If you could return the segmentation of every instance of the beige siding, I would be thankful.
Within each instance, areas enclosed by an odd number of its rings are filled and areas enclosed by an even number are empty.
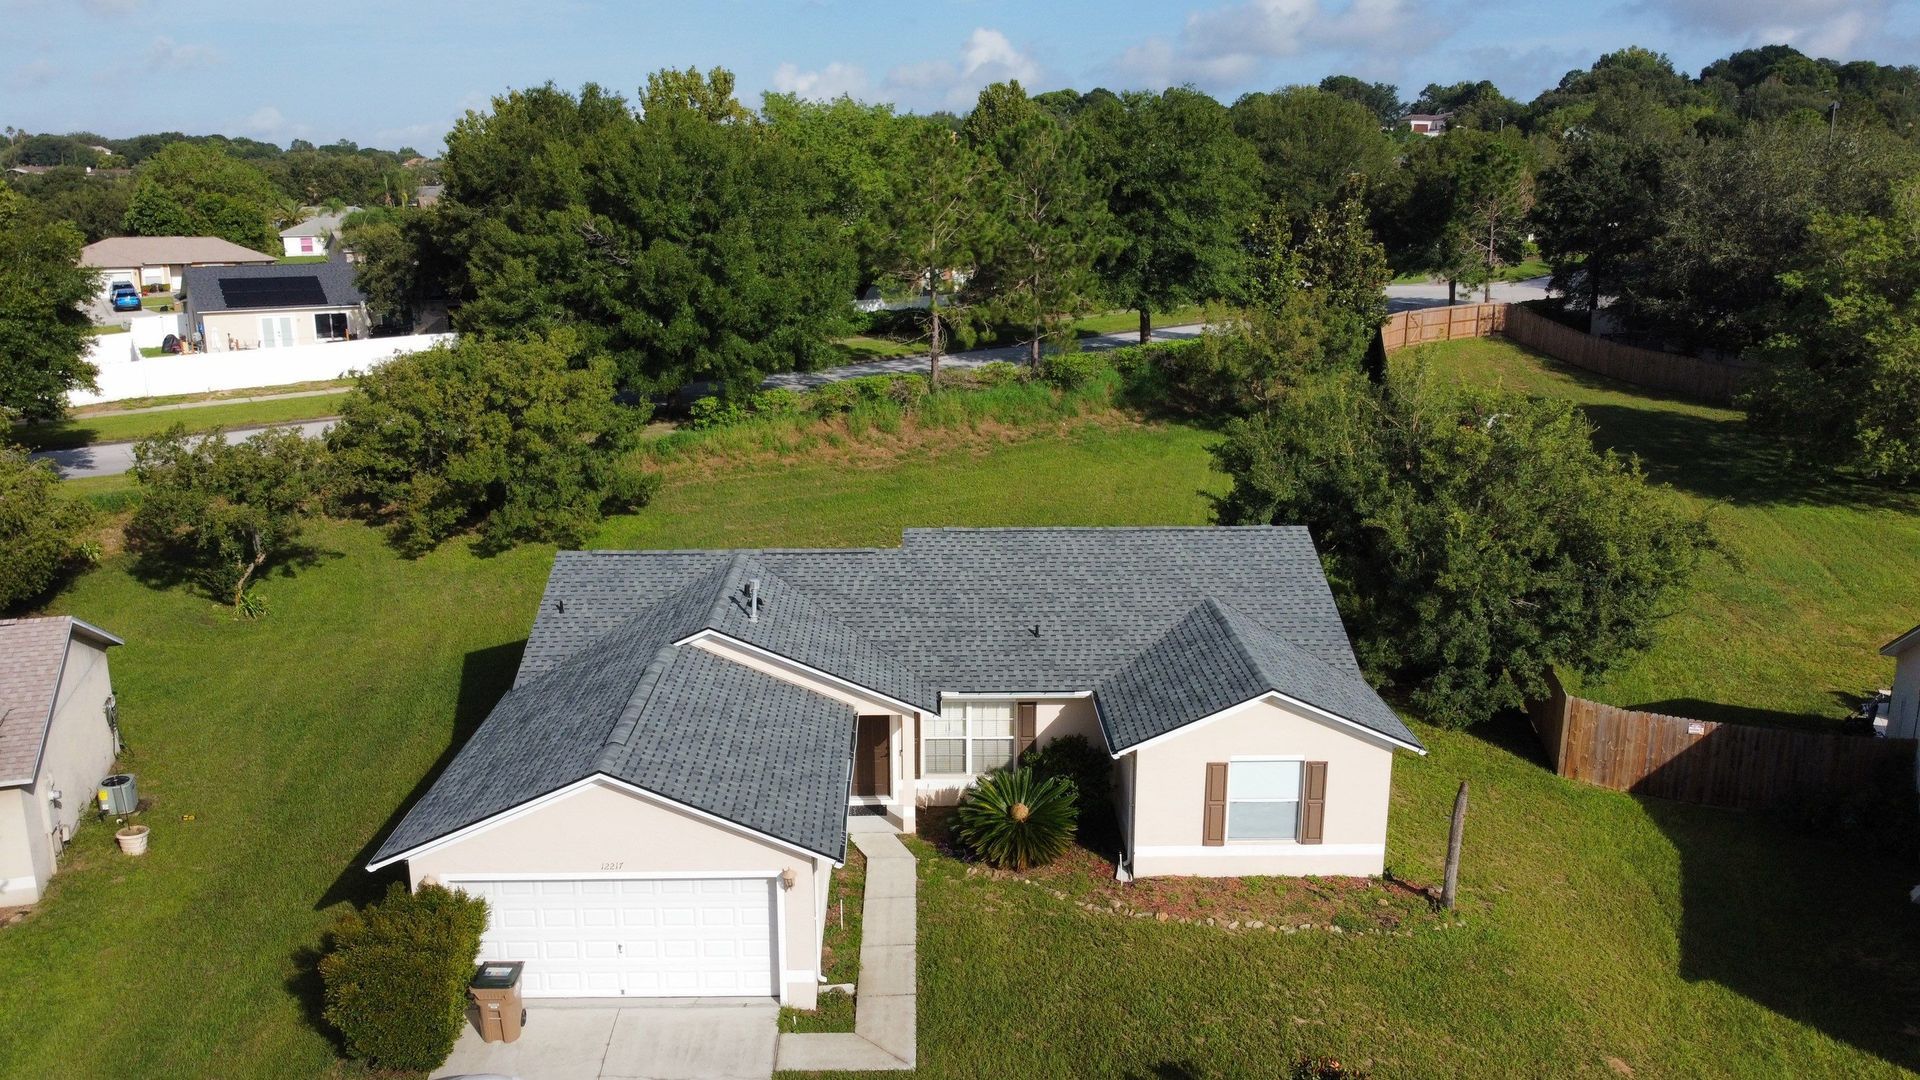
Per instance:
[[[1264,698],[1134,751],[1132,837],[1135,875],[1227,876],[1257,874],[1378,875],[1383,867],[1393,751],[1385,744]],[[1328,762],[1324,834],[1322,844],[1233,842],[1213,847],[1203,846],[1204,783],[1207,763],[1262,756],[1289,757]]]
[[[1031,701],[1035,703],[1035,744],[1043,744],[1068,735],[1077,734],[1084,736],[1096,749],[1105,749],[1104,737],[1100,731],[1092,699],[1088,697],[1046,699],[1027,696],[1009,696],[992,700],[1014,702]],[[919,804],[923,806],[951,806],[972,783],[972,777],[934,776],[921,779],[917,787]]]
[[[262,338],[261,322],[263,318],[288,319],[293,333],[292,345],[311,345],[324,343],[316,336],[314,316],[322,313],[345,312],[348,316],[348,330],[355,338],[365,338],[369,332],[368,318],[362,308],[329,307],[293,309],[281,312],[224,312],[201,315],[197,329],[204,335],[206,350],[210,352],[229,351],[230,345],[242,349],[259,349]]]
[[[1888,736],[1898,738],[1920,738],[1920,648],[1910,647],[1898,656],[1892,690],[1892,699],[1889,705]]]
[[[629,873],[640,878],[650,873],[727,872],[757,873],[793,870],[795,885],[784,892],[785,919],[780,931],[788,1004],[811,1008],[816,1001],[825,886],[817,879],[830,873],[831,862],[792,851],[739,830],[651,800],[608,784],[590,784],[575,792],[408,860],[413,887],[458,877],[483,878],[498,874],[542,874],[563,877],[573,874]]]
[[[61,848],[60,829],[77,829],[84,810],[91,804],[99,780],[110,773],[117,750],[114,735],[105,717],[105,702],[112,692],[106,648],[76,637],[70,640],[52,717],[35,784],[12,790],[14,797],[0,804],[0,905],[35,901],[56,868]],[[51,800],[55,790],[62,794],[58,807]],[[22,887],[22,880],[32,881],[31,895]]]

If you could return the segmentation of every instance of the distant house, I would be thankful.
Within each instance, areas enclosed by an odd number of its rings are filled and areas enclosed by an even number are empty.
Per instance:
[[[416,190],[415,199],[415,205],[422,208],[431,207],[437,204],[443,194],[444,186],[437,184],[422,185]]]
[[[183,286],[186,269],[196,267],[273,264],[275,256],[250,249],[217,237],[195,236],[130,237],[108,238],[82,248],[80,264],[98,272],[103,295],[109,293],[114,282],[126,281],[145,291],[163,289],[177,293]]]
[[[345,217],[358,211],[359,207],[348,207],[333,213],[317,213],[280,232],[285,256],[329,255],[334,239],[338,236]]]
[[[1895,659],[1896,665],[1890,700],[1885,707],[1885,735],[1896,738],[1920,738],[1920,626],[1916,626],[1885,644],[1880,651],[1882,655]]]
[[[1438,114],[1409,114],[1403,121],[1413,133],[1429,136],[1436,136],[1445,132],[1452,114],[1447,112]]]
[[[212,352],[297,346],[363,338],[370,333],[365,298],[355,285],[355,268],[337,255],[325,263],[193,268],[186,276],[188,332],[199,335],[203,350]]]
[[[119,750],[116,707],[107,656],[108,648],[124,644],[118,637],[73,617],[59,617],[0,620],[0,907],[30,904],[38,901],[100,780],[109,774]]]

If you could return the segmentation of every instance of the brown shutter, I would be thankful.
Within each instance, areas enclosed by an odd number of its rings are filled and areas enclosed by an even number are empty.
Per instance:
[[[1225,839],[1227,808],[1228,764],[1223,762],[1206,764],[1205,807],[1203,823],[1203,844],[1207,846],[1223,846]]]
[[[1037,706],[1035,702],[1018,702],[1016,708],[1016,763],[1035,744],[1037,721]]]
[[[1300,844],[1318,844],[1322,842],[1324,820],[1327,762],[1305,762],[1301,821]]]

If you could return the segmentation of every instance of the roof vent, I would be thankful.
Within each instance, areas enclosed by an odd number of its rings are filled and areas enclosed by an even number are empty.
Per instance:
[[[759,578],[749,580],[747,590],[750,622],[757,622],[760,588],[761,582]]]

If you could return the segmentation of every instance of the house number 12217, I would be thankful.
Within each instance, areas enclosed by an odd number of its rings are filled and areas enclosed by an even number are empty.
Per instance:
[[[624,862],[615,861],[613,862],[603,862],[600,867],[601,871],[617,871],[623,869]]]

